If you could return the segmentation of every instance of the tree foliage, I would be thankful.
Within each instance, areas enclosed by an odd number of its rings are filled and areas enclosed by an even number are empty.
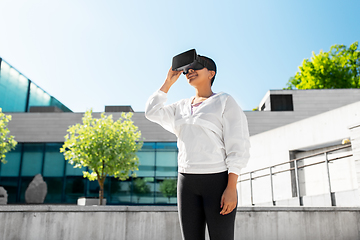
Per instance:
[[[360,53],[358,49],[358,42],[354,42],[348,49],[345,45],[333,45],[328,53],[321,50],[317,56],[313,51],[311,59],[305,59],[299,69],[295,76],[290,78],[287,84],[288,88],[286,89],[324,89],[347,88],[360,88]]]
[[[0,163],[4,163],[3,164],[7,163],[6,158],[6,153],[14,149],[17,144],[18,143],[14,140],[14,136],[10,136],[10,131],[7,126],[8,124],[11,120],[11,115],[7,115],[3,113],[1,107],[0,110]]]
[[[160,185],[160,190],[164,196],[168,198],[169,203],[170,203],[170,199],[171,197],[175,197],[177,194],[177,180],[175,179],[165,179]]]
[[[102,204],[104,183],[107,176],[113,176],[121,180],[126,180],[129,176],[131,171],[138,170],[138,166],[139,162],[136,153],[142,146],[142,142],[139,142],[141,133],[130,118],[134,115],[130,112],[126,114],[122,113],[120,118],[113,122],[112,115],[106,116],[103,112],[100,119],[92,118],[92,110],[88,110],[82,119],[83,124],[77,124],[68,128],[68,133],[65,137],[65,141],[60,151],[64,153],[65,159],[76,168],[87,167],[88,171],[83,171],[83,176],[91,181],[98,180],[100,188],[99,197],[100,195],[100,204]],[[134,172],[131,176],[135,176]]]

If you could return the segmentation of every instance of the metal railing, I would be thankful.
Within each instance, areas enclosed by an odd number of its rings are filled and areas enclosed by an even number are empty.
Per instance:
[[[277,205],[276,204],[274,193],[274,185],[273,176],[277,174],[289,171],[294,171],[295,175],[296,193],[297,198],[298,196],[299,205],[303,207],[302,197],[300,194],[299,169],[320,164],[325,163],[326,167],[326,172],[328,184],[328,193],[330,194],[331,204],[332,206],[336,206],[336,202],[334,194],[332,191],[329,167],[329,162],[331,162],[345,158],[353,156],[354,155],[350,152],[339,157],[329,159],[328,156],[329,153],[344,149],[351,147],[351,144],[346,144],[346,145],[325,151],[317,153],[294,159],[267,167],[262,168],[258,169],[248,172],[240,174],[239,178],[246,175],[249,175],[249,177],[244,179],[239,180],[238,183],[249,181],[250,186],[251,200],[251,205],[254,206],[254,199],[253,181],[259,178],[262,178],[268,176],[270,177],[271,197],[273,206]],[[298,161],[308,159],[312,157],[320,156],[324,154],[324,160],[319,161],[312,163],[300,166],[298,166]],[[289,163],[290,168],[274,171],[274,168],[281,166]],[[268,169],[268,173],[257,176],[252,176],[257,172],[263,171]],[[293,162],[293,168],[291,165]]]

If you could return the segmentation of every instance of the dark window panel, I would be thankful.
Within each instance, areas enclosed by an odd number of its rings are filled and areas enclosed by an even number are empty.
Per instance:
[[[21,144],[17,144],[16,148],[10,152],[9,151],[6,155],[6,159],[7,163],[6,164],[0,163],[1,165],[0,177],[16,177],[19,175],[19,171],[21,158]]]
[[[59,143],[48,143],[47,142],[45,151],[44,170],[44,174],[43,172],[44,177],[62,177],[64,173],[64,160],[65,162],[64,156],[61,152],[60,154],[60,149],[63,145]]]
[[[63,178],[61,177],[44,177],[44,180],[47,184],[47,195],[44,201],[44,203],[61,203],[62,197],[63,182]]]
[[[264,104],[266,103],[264,103],[261,108],[261,112],[262,111],[264,110],[266,105]]]
[[[21,176],[24,176],[33,177],[37,174],[41,173],[43,158],[44,144],[37,144],[27,143],[29,144],[24,144],[22,167]]]
[[[67,203],[71,203],[75,204],[77,203],[77,199],[85,196],[85,186],[86,180],[81,176],[72,176],[70,177],[66,177],[65,184],[65,202]]]
[[[271,111],[293,111],[293,99],[291,94],[283,94],[281,95],[275,94],[271,95],[270,94]]]

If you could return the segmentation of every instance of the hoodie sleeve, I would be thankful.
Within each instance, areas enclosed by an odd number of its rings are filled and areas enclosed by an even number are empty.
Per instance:
[[[174,118],[176,107],[176,103],[175,103],[165,106],[165,102],[167,101],[167,93],[164,92],[160,90],[158,90],[152,94],[149,98],[146,104],[145,111],[145,116],[147,119],[160,125],[169,132],[174,133],[173,126],[174,128]]]
[[[249,151],[250,145],[250,140],[249,135],[248,124],[246,116],[243,111],[232,96],[229,95],[226,100],[226,102],[223,114],[223,138],[225,146],[226,153],[226,157],[225,161],[228,169],[228,173],[234,173],[239,175],[241,168],[245,168],[250,157]]]

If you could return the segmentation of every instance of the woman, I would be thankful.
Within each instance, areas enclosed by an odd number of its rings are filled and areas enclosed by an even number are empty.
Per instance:
[[[184,71],[189,84],[195,88],[195,95],[189,99],[183,99],[175,103],[165,106],[169,89],[178,79],[183,71],[174,71],[170,68],[166,79],[161,88],[151,95],[146,104],[145,116],[150,120],[159,124],[177,136],[178,154],[178,210],[182,235],[184,240],[200,240],[205,239],[205,227],[207,223],[210,240],[234,240],[234,227],[237,203],[237,192],[236,185],[240,169],[246,166],[249,158],[249,134],[246,116],[233,98],[225,92],[214,93],[211,88],[216,74],[216,66],[213,60],[204,56],[198,56],[199,60],[188,69]]]

